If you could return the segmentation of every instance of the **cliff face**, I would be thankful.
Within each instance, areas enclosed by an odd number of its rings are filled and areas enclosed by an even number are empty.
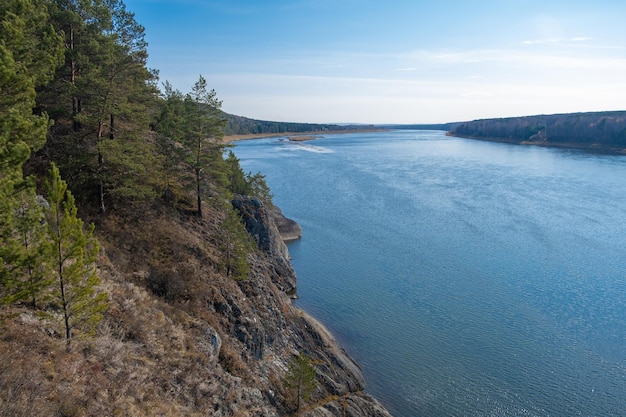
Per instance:
[[[271,264],[273,269],[272,280],[282,291],[290,295],[294,295],[296,288],[296,278],[295,273],[290,263],[288,251],[283,238],[276,222],[277,214],[267,209],[260,200],[238,196],[232,202],[233,206],[240,214],[248,232],[255,240],[259,249],[268,256],[267,260]],[[285,219],[284,223],[289,222],[279,211],[281,219]]]
[[[220,251],[223,210],[207,208],[205,218],[186,217],[167,209],[129,219],[110,216],[97,224],[98,236],[103,248],[98,263],[103,288],[109,295],[109,306],[95,338],[76,339],[71,352],[65,351],[63,339],[53,320],[43,319],[29,308],[16,306],[4,316],[0,338],[0,416],[209,416],[286,416],[295,413],[294,401],[283,383],[290,359],[300,351],[308,355],[315,365],[317,385],[311,397],[300,410],[300,415],[311,417],[350,416],[389,417],[388,412],[374,399],[363,392],[364,382],[360,368],[318,322],[293,306],[289,295],[294,291],[296,277],[272,217],[261,203],[243,199],[240,206],[243,217],[261,249],[249,256],[251,271],[247,280],[235,281],[223,273],[223,255]]]
[[[253,349],[258,360],[267,356],[285,370],[290,356],[297,352],[303,352],[309,356],[316,365],[316,375],[318,386],[314,394],[313,404],[303,416],[389,416],[388,412],[372,397],[362,392],[365,384],[360,368],[321,324],[304,312],[294,307],[283,292],[272,291],[272,286],[293,291],[285,282],[295,283],[295,275],[288,259],[288,252],[274,219],[285,219],[280,211],[272,213],[257,200],[238,198],[232,203],[240,212],[248,230],[255,238],[259,246],[263,251],[263,255],[254,259],[252,279],[241,284],[242,291],[250,298],[258,301],[255,311],[260,312],[269,307],[269,311],[281,310],[283,314],[270,317],[262,317],[255,330],[251,332],[259,336],[251,339],[248,332],[242,340],[248,349]],[[298,226],[295,230],[298,236],[302,233]],[[282,220],[287,224],[293,222]]]

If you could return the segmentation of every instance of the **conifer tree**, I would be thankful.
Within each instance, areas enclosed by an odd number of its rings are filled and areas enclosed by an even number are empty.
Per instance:
[[[250,235],[246,231],[240,217],[234,209],[226,210],[226,216],[221,225],[221,232],[219,237],[218,248],[222,251],[223,266],[226,276],[236,280],[243,280],[247,279],[250,268],[247,258],[248,254],[254,250],[255,246]]]
[[[38,308],[40,304],[48,299],[50,286],[53,281],[50,271],[51,242],[48,238],[43,208],[47,202],[38,199],[30,192],[23,192],[19,194],[16,221],[16,230],[20,238],[22,259],[21,268],[14,273],[14,292],[12,296],[13,301],[25,301],[30,303],[31,307]]]
[[[202,187],[211,171],[215,174],[222,174],[218,179],[223,187],[226,183],[226,169],[215,169],[217,164],[223,164],[223,146],[220,140],[223,136],[222,128],[225,124],[226,120],[221,117],[221,101],[217,97],[215,90],[208,90],[205,78],[201,75],[192,90],[185,99],[185,111],[188,118],[187,129],[183,137],[183,144],[188,151],[185,155],[185,161],[193,172],[198,216],[202,218],[202,199],[203,191]]]
[[[289,363],[287,372],[283,381],[283,385],[295,396],[296,408],[296,413],[299,413],[302,401],[309,401],[310,397],[317,385],[315,368],[310,359],[305,353],[301,352],[297,356],[293,356]]]
[[[37,307],[37,301],[43,294],[43,290],[49,282],[46,268],[49,245],[45,235],[45,228],[43,222],[43,213],[37,201],[31,178],[21,178],[21,167],[12,171],[5,169],[0,169],[0,304],[10,304],[23,301],[29,301],[33,307]]]
[[[160,180],[159,189],[162,198],[169,202],[176,203],[182,193],[183,186],[183,182],[181,178],[181,164],[183,160],[183,155],[184,149],[182,146],[183,137],[186,127],[186,121],[184,103],[184,95],[179,91],[174,89],[168,81],[164,82],[163,103],[154,128],[157,133],[156,140],[156,146],[159,159],[160,169],[161,175],[159,175]]]
[[[264,175],[259,172],[253,175],[249,172],[246,176],[246,180],[250,185],[253,191],[253,195],[258,198],[269,208],[273,208],[273,196],[269,187],[266,182]]]
[[[164,172],[161,176],[165,195],[179,191],[177,186],[181,184],[193,192],[196,201],[198,217],[202,217],[202,198],[210,194],[212,189],[217,189],[218,193],[227,192],[230,184],[229,176],[230,168],[224,160],[223,152],[226,147],[221,141],[223,134],[222,129],[226,121],[222,116],[221,103],[214,90],[208,90],[206,80],[201,75],[190,93],[183,95],[179,90],[174,90],[167,81],[164,85],[164,104],[157,118],[155,129],[157,133],[157,147],[159,151]]]
[[[42,277],[35,269],[42,266],[38,257],[44,249],[38,236],[42,214],[36,200],[34,181],[30,178],[24,178],[22,168],[32,152],[38,150],[45,142],[48,125],[48,115],[32,112],[35,105],[35,87],[48,81],[60,61],[62,46],[60,37],[49,28],[47,11],[45,3],[26,0],[0,0],[0,241],[0,304],[10,303],[30,298],[33,302]]]
[[[152,82],[155,75],[146,68],[147,54],[143,30],[121,0],[54,0],[53,24],[65,34],[65,64],[57,72],[54,82],[42,89],[40,105],[49,111],[56,121],[47,150],[50,159],[57,160],[73,188],[84,198],[94,199],[103,214],[113,202],[123,200],[125,205],[149,201],[154,197],[155,177],[152,168],[155,164],[153,145],[146,139],[150,110],[157,97],[157,91]]]
[[[253,189],[250,182],[246,180],[246,175],[240,165],[239,160],[231,150],[228,155],[225,161],[229,169],[229,189],[233,194],[246,195],[253,195]]]
[[[233,194],[245,195],[252,196],[261,200],[264,204],[270,208],[273,206],[273,198],[269,188],[265,180],[265,176],[258,172],[254,175],[250,172],[244,173],[239,160],[233,152],[229,150],[225,163],[228,167],[229,189]]]
[[[47,211],[47,220],[49,236],[53,244],[53,269],[56,282],[54,297],[60,309],[62,317],[67,349],[70,350],[70,344],[74,336],[74,330],[79,329],[85,336],[93,333],[107,306],[105,293],[98,291],[99,279],[96,272],[96,258],[99,248],[96,240],[93,236],[94,226],[90,225],[88,231],[83,231],[83,222],[77,216],[77,210],[74,199],[65,181],[61,179],[58,168],[53,163],[50,173],[50,178],[47,184],[48,199],[50,207]]]

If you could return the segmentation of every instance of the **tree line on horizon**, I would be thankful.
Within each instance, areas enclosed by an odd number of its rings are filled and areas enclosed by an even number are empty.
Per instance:
[[[0,190],[0,307],[26,306],[41,314],[61,318],[68,349],[74,334],[88,334],[94,327],[106,306],[105,296],[99,291],[95,264],[98,252],[93,225],[85,227],[77,212],[97,222],[107,216],[136,216],[158,203],[203,219],[203,205],[211,204],[223,212],[220,242],[224,260],[222,267],[233,279],[245,279],[249,269],[246,258],[253,246],[230,202],[233,194],[257,195],[271,204],[271,196],[262,175],[243,172],[236,157],[221,140],[226,121],[221,110],[221,102],[202,75],[187,94],[176,90],[166,81],[159,90],[158,72],[147,68],[147,47],[143,28],[121,0],[0,0]]]
[[[510,141],[515,142],[531,142],[547,144],[593,146],[610,149],[617,149],[626,147],[626,111],[575,113],[475,120],[457,124],[450,129],[451,134],[459,136]]]
[[[347,131],[366,128],[374,128],[374,125],[333,124],[302,123],[292,122],[284,122],[260,120],[224,113],[223,113],[226,123],[224,130],[225,135],[269,134],[284,133],[299,133],[339,131]]]

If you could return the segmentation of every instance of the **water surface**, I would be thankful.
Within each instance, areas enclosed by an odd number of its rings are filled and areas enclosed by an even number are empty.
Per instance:
[[[245,171],[262,171],[282,211],[303,225],[303,238],[289,246],[298,279],[299,305],[326,324],[364,369],[368,391],[381,400],[396,417],[487,416],[626,416],[626,157],[588,154],[582,152],[494,143],[447,137],[440,131],[393,131],[379,133],[332,135],[314,141],[295,143],[279,138],[240,142],[235,150]]]

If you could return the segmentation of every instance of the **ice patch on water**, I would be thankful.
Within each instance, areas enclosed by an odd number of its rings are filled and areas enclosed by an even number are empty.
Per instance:
[[[328,148],[320,146],[310,144],[309,141],[305,142],[291,141],[287,138],[282,138],[277,141],[284,145],[286,150],[293,151],[303,151],[317,153],[334,153],[334,151]]]

